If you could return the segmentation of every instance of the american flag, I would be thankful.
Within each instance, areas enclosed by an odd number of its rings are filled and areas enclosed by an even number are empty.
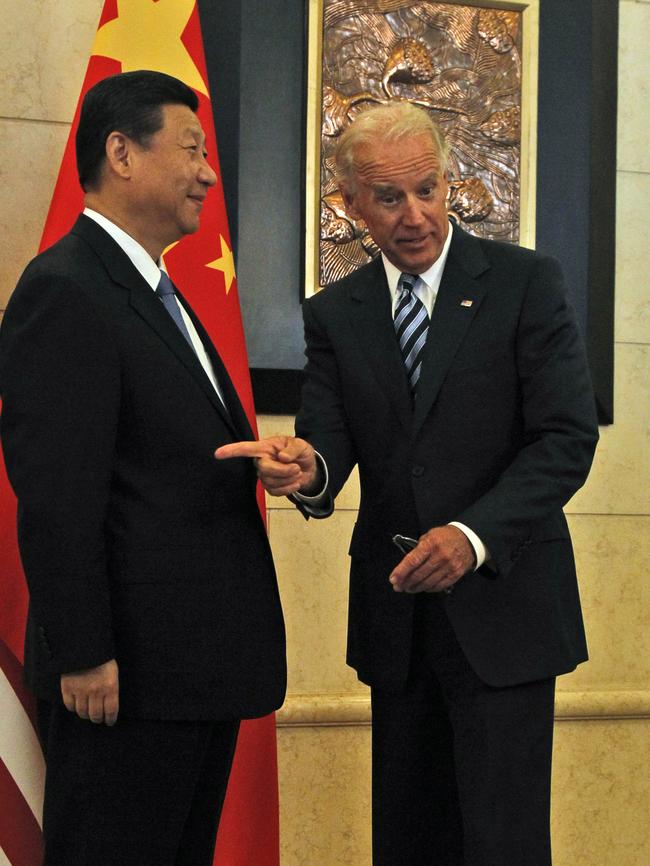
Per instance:
[[[21,660],[27,603],[27,593],[17,548],[16,535],[16,501],[6,476],[3,459],[0,451],[0,866],[40,866],[42,859],[42,840],[41,831],[44,778],[44,761],[35,730],[35,701],[23,685]]]
[[[45,767],[42,753],[34,725],[34,700],[24,687],[22,680],[22,665],[4,641],[0,637],[0,705],[2,714],[0,724],[0,866],[39,866],[42,859],[42,841],[41,828]]]

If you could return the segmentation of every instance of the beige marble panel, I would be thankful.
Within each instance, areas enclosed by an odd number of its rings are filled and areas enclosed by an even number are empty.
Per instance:
[[[647,866],[650,862],[650,826],[649,815],[650,793],[650,719],[620,722],[563,722],[556,725],[555,736],[552,815],[554,866]]]
[[[648,589],[648,571],[650,560],[650,516],[571,515],[569,519],[580,579],[582,602],[590,649],[590,662],[560,680],[559,687],[568,691],[649,689],[650,683],[650,593]]]
[[[347,512],[336,513],[325,521],[307,521],[296,511],[279,510],[270,513],[269,531],[286,619],[288,640],[289,692],[301,694],[326,693],[357,693],[365,690],[345,661],[349,561],[347,551],[354,523],[354,514]]]
[[[21,0],[0,0],[0,19],[3,23],[0,33],[0,79],[3,83],[0,93],[0,116],[71,122],[79,95],[104,0]]]
[[[650,55],[647,48],[650,38],[650,6],[645,2],[619,2],[618,124],[617,145],[618,149],[617,162],[619,167],[626,170],[650,172],[650,150],[647,143],[650,132],[650,117],[647,108],[650,103]]]
[[[555,731],[552,812],[554,866],[646,866],[650,861],[650,824],[647,819],[650,794],[650,720],[625,721],[559,722]],[[280,784],[282,866],[369,866],[370,857],[370,728],[332,728],[283,728],[278,733]]]
[[[282,866],[369,866],[371,847],[370,798],[370,728],[285,728],[278,732],[281,858]]]
[[[260,438],[266,438],[271,436],[284,435],[294,435],[294,423],[295,417],[288,415],[257,415],[257,421]]]
[[[601,428],[601,436],[592,470],[586,486],[574,496],[566,510],[571,513],[650,514],[650,397],[650,345],[617,344],[615,348],[615,421],[613,425]]]
[[[293,435],[294,429],[294,417],[290,416],[261,415],[257,417],[259,434],[261,438],[279,435]],[[358,472],[356,467],[337,498],[335,505],[337,511],[358,509],[359,497],[359,485]],[[294,509],[293,504],[285,497],[275,498],[267,495],[267,508],[276,508]]]
[[[69,131],[68,125],[23,121],[0,120],[0,137],[2,141],[2,159],[0,163],[0,308],[4,309],[6,302],[26,264],[36,254]]]
[[[617,228],[616,251],[615,320],[615,335],[618,342],[650,343],[650,286],[648,276],[650,272],[650,246],[648,242],[648,226],[650,222],[650,174],[619,171],[617,177]]]

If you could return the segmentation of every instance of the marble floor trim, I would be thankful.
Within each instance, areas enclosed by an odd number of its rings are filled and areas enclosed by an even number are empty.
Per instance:
[[[370,698],[363,694],[290,694],[276,715],[278,727],[294,727],[347,726],[369,725],[371,721]],[[623,719],[650,719],[650,690],[605,690],[601,691],[557,691],[554,714],[557,721]]]

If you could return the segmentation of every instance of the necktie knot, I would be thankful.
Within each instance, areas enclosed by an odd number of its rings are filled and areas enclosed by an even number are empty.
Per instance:
[[[158,285],[156,289],[157,294],[164,297],[165,296],[174,295],[175,293],[173,285],[168,275],[162,270],[160,270],[160,277]]]
[[[409,274],[405,273],[400,275],[399,281],[397,287],[400,292],[400,299],[410,298],[413,293],[413,291],[419,278],[416,274]]]
[[[405,272],[400,275],[398,284],[402,292],[406,292],[411,293],[413,290],[419,278],[418,276],[410,273]]]

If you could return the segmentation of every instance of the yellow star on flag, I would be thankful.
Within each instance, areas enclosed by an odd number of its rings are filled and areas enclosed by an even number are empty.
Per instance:
[[[222,235],[220,235],[221,253],[221,257],[207,264],[206,267],[222,271],[224,275],[226,294],[228,294],[235,278],[235,271],[233,254],[226,241]]]
[[[174,241],[164,249],[162,254],[161,255],[161,260],[164,260],[164,256],[172,250],[177,244],[178,246],[179,241]]]
[[[104,24],[97,32],[92,54],[108,57],[121,63],[123,72],[147,69],[172,75],[208,97],[207,87],[191,56],[180,39],[195,6],[196,0],[117,0],[118,17]]]

